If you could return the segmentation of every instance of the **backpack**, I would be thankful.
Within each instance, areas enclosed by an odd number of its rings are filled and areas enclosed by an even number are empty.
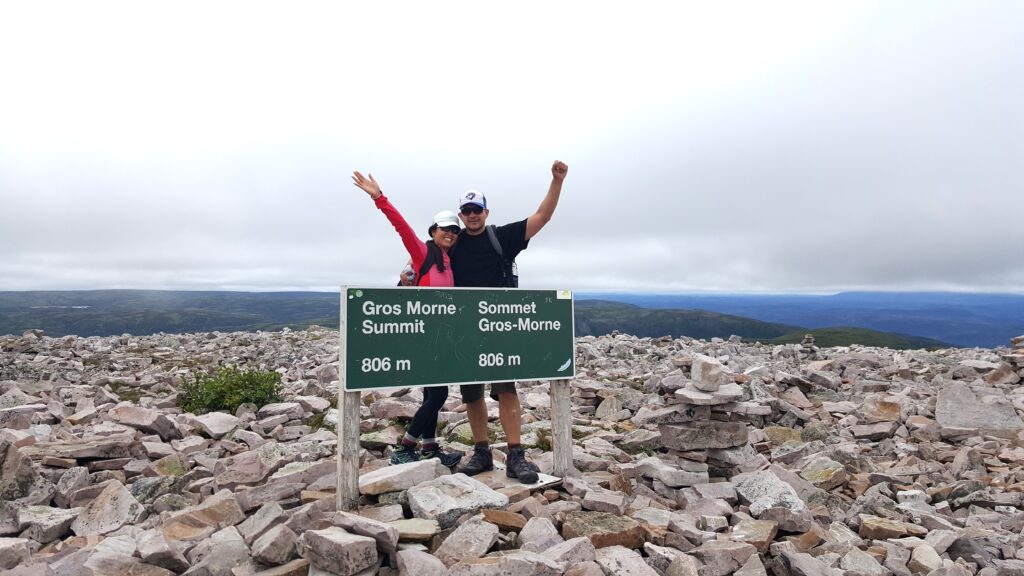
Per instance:
[[[501,257],[502,275],[502,285],[498,287],[518,288],[518,270],[517,265],[514,260],[510,260],[504,257],[504,253],[496,234],[494,225],[488,225],[486,228],[487,235],[490,242],[496,253]],[[432,256],[432,252],[428,250],[428,253],[416,276],[414,284],[418,286],[422,278],[429,270],[436,260]],[[450,250],[457,249],[458,243]]]

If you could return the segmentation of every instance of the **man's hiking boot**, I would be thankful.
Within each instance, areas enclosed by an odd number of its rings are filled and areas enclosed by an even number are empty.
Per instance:
[[[474,451],[469,461],[457,470],[457,472],[472,476],[484,472],[489,471],[493,469],[493,459],[489,446],[487,447],[474,447]]]
[[[462,459],[462,455],[458,453],[446,453],[439,448],[432,450],[426,450],[422,451],[420,457],[424,460],[435,458],[439,459],[444,466],[448,468],[451,468],[459,463]]]
[[[420,461],[420,456],[415,446],[398,445],[394,449],[390,457],[390,464],[394,465]]]
[[[538,482],[538,468],[527,460],[523,448],[518,448],[510,449],[506,461],[506,476],[510,478],[517,478],[521,483],[530,484]]]

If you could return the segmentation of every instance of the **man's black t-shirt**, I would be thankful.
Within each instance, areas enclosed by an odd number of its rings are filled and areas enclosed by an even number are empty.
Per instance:
[[[473,237],[464,230],[459,235],[457,243],[449,254],[456,287],[502,287],[502,257],[496,253],[486,231]],[[526,219],[496,227],[495,232],[504,253],[504,258],[514,260],[519,253],[527,248],[529,242],[526,238]]]

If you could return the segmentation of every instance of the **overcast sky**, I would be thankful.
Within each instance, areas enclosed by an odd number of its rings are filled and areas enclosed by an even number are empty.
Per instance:
[[[0,290],[129,288],[280,290],[334,290],[340,285],[391,285],[407,258],[398,237],[349,176],[353,170],[372,172],[415,229],[424,231],[436,211],[456,208],[458,193],[471,187],[488,194],[492,224],[524,219],[536,209],[548,187],[552,160],[564,160],[570,168],[555,217],[518,259],[523,287],[662,291],[821,292],[856,289],[1024,290],[1024,2],[719,2],[667,3],[301,2],[0,2]]]

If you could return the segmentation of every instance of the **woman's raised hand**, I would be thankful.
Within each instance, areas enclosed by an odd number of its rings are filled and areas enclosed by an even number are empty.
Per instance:
[[[380,187],[371,174],[368,174],[368,178],[363,176],[360,172],[356,171],[352,175],[353,182],[355,185],[364,191],[374,200],[383,194]]]

